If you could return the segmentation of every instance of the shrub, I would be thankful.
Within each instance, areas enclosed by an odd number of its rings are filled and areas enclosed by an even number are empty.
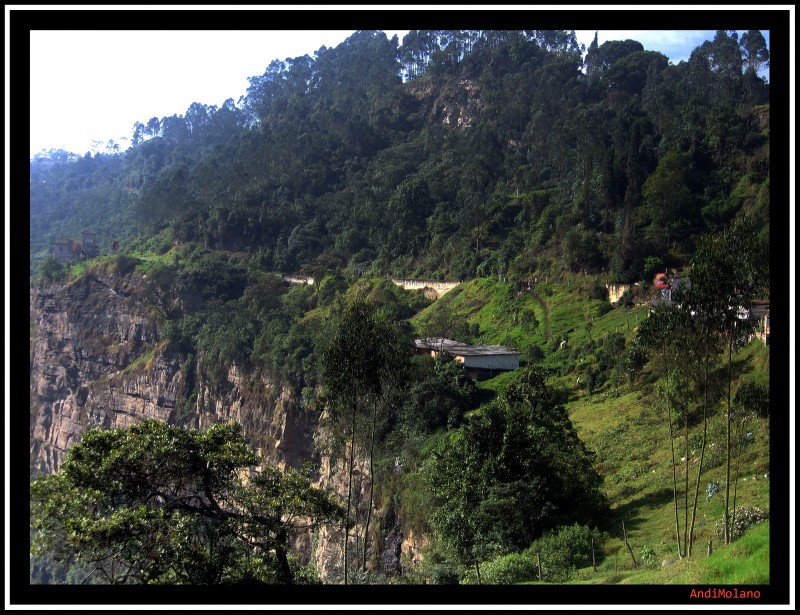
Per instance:
[[[57,259],[53,254],[48,254],[41,262],[38,267],[40,279],[47,283],[50,283],[64,280],[67,276],[67,270]]]
[[[761,386],[752,382],[744,382],[737,392],[734,401],[735,405],[742,409],[746,413],[753,411],[758,416],[764,418],[769,416],[770,396],[768,387]]]
[[[433,583],[437,585],[453,585],[459,583],[459,579],[458,570],[456,566],[448,562],[442,563],[432,563],[426,566],[429,571],[430,577]]]
[[[124,276],[134,271],[139,262],[139,259],[124,254],[120,254],[113,257],[112,262],[113,271],[120,276]]]
[[[533,332],[538,328],[540,323],[536,317],[534,310],[529,308],[521,310],[520,317],[520,321],[525,331],[529,332]]]
[[[596,313],[597,317],[601,317],[614,309],[609,302],[604,303],[598,304]]]
[[[735,517],[732,513],[731,538],[739,538],[749,527],[769,519],[769,511],[756,507],[737,507],[735,510]],[[717,534],[720,538],[724,537],[724,520],[720,519],[715,525]]]
[[[540,347],[535,344],[531,344],[523,349],[522,357],[525,361],[529,363],[533,363],[542,360],[545,356],[544,351]]]
[[[591,298],[602,301],[608,301],[609,297],[608,289],[604,286],[596,285],[591,288],[590,294]]]
[[[619,299],[617,303],[617,307],[633,307],[634,305],[633,297],[630,289],[626,289],[622,294]]]
[[[529,554],[517,553],[510,553],[480,565],[481,584],[513,584],[528,581],[537,578],[537,565],[534,557]],[[471,568],[462,579],[461,584],[477,584],[477,572]]]
[[[592,539],[595,544],[595,555],[600,554],[601,550],[597,547],[603,538],[598,531],[577,523],[571,526],[563,526],[556,532],[549,532],[532,543],[524,553],[535,561],[537,552],[540,558],[542,573],[542,580],[557,582],[562,582],[568,580],[577,568],[588,566],[592,564]]]

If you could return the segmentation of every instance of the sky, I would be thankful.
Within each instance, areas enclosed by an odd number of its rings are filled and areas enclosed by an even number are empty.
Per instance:
[[[218,106],[231,97],[236,102],[247,91],[249,77],[263,74],[271,61],[313,54],[323,46],[334,47],[353,34],[352,30],[266,30],[208,31],[130,30],[126,31],[32,30],[30,46],[30,157],[46,149],[61,149],[80,154],[104,149],[110,139],[124,150],[129,146],[134,123],[176,114],[182,116],[193,102]],[[679,31],[599,30],[597,41],[633,39],[640,41],[647,50],[661,51],[675,64],[687,59],[693,48],[714,37],[714,31],[688,30]],[[578,41],[588,47],[594,36],[594,30],[575,30]],[[390,37],[397,34],[401,43],[408,30],[382,30]]]
[[[193,102],[219,106],[231,97],[236,102],[247,90],[249,77],[262,75],[271,61],[313,54],[323,46],[335,47],[354,32],[332,30],[300,31],[275,30],[231,31],[38,31],[31,31],[30,96],[30,156],[44,149],[60,148],[82,154],[92,149],[94,140],[106,144],[111,138],[126,150],[136,122],[178,114],[183,115]],[[390,38],[395,32],[384,30]],[[130,49],[142,50],[134,55]]]

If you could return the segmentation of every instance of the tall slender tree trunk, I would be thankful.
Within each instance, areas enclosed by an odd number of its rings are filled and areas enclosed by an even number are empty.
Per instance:
[[[355,440],[356,412],[356,406],[354,402],[353,408],[349,457],[348,478],[348,488],[346,514],[344,519],[343,548],[344,585],[348,585],[348,553],[349,531],[353,476]]]
[[[638,565],[628,539],[627,532],[625,527],[624,520],[622,520],[622,526],[624,542],[628,552],[632,560],[633,566],[637,567]]]
[[[377,403],[373,403],[372,422],[371,429],[369,463],[370,480],[369,499],[368,503],[367,514],[364,531],[363,550],[362,571],[366,573],[367,557],[368,533],[371,516],[373,500],[374,480],[374,471],[373,467],[375,431],[377,410]]]
[[[729,330],[728,349],[728,380],[727,403],[726,426],[726,438],[727,442],[726,451],[726,474],[725,497],[724,526],[725,544],[730,544],[731,540],[731,530],[729,521],[729,502],[730,486],[731,464],[731,383],[732,375],[732,349],[734,332]]]
[[[672,463],[673,487],[673,495],[676,530],[676,539],[679,559],[682,559],[680,527],[679,522],[677,486],[677,481],[674,446],[673,431],[671,416],[671,402],[668,396],[667,401],[668,418],[670,439]]]
[[[709,363],[709,357],[707,353],[705,358],[704,381],[703,421],[703,436],[701,448],[701,452],[699,464],[693,504],[693,508],[689,533],[689,539],[687,555],[691,557],[693,541],[693,531],[695,523],[700,481],[701,476],[707,437],[708,414],[707,410],[708,402],[708,385]],[[688,472],[688,458],[686,471]]]
[[[689,445],[688,408],[687,406],[684,419],[684,451],[686,459],[686,464],[684,470],[685,487],[684,506],[684,555],[688,554],[688,530],[689,490]]]
[[[731,516],[731,528],[735,527],[736,508],[737,490],[739,474],[740,462],[742,451],[742,437],[744,430],[745,419],[742,417],[741,426],[737,431],[738,450],[735,473],[734,484],[733,502]]]

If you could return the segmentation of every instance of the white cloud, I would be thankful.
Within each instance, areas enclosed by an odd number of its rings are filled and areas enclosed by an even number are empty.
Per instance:
[[[647,51],[659,51],[669,58],[672,63],[677,64],[688,59],[692,51],[706,40],[712,40],[716,31],[690,30],[598,30],[598,44],[613,40],[624,40],[631,39],[640,42]],[[583,30],[575,32],[579,41],[585,44],[587,48],[594,38],[594,31]]]
[[[688,60],[692,52],[707,40],[713,40],[717,30],[598,30],[598,44],[602,45],[605,41],[631,39],[640,42],[646,50],[662,52],[674,65]],[[587,49],[594,37],[595,30],[580,30],[575,32],[578,41],[586,45]],[[763,32],[768,45],[769,43],[769,31]],[[748,28],[736,30],[741,36]]]

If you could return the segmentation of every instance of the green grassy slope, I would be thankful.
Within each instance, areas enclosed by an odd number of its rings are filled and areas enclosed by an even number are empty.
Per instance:
[[[652,390],[656,377],[646,366],[632,384],[627,377],[610,378],[590,393],[577,382],[577,377],[595,365],[601,340],[612,333],[621,333],[629,345],[639,321],[647,317],[647,306],[609,308],[606,302],[593,298],[598,281],[578,276],[560,283],[541,282],[533,290],[486,278],[464,283],[422,311],[412,321],[423,328],[439,310],[447,310],[466,323],[479,326],[482,342],[514,345],[524,351],[534,345],[543,351],[536,362],[550,370],[552,384],[568,391],[567,411],[581,438],[596,455],[596,468],[605,479],[604,488],[619,521],[624,520],[630,546],[638,563],[634,565],[622,539],[622,531],[612,531],[596,570],[578,570],[575,583],[765,583],[769,581],[769,522],[755,525],[742,537],[726,547],[717,533],[724,509],[725,447],[724,401],[716,401],[710,409],[708,440],[698,492],[692,558],[680,560],[677,555],[669,429],[666,418],[656,412]],[[770,486],[769,419],[753,417],[744,427],[747,445],[738,460],[739,480],[735,483],[737,507],[769,509]],[[769,349],[756,339],[734,356],[733,395],[745,380],[763,385],[769,384]],[[702,431],[702,410],[697,400],[692,401],[689,440],[689,525],[696,486]],[[675,432],[674,441],[677,469],[680,531],[685,532],[686,455],[683,433]],[[478,384],[483,402],[491,398],[511,377],[507,374]],[[539,324],[526,330],[518,314],[532,309]],[[730,494],[733,499],[737,465],[733,465]],[[708,490],[711,483],[718,483],[719,491]],[[712,546],[713,557],[707,557],[709,540]]]

